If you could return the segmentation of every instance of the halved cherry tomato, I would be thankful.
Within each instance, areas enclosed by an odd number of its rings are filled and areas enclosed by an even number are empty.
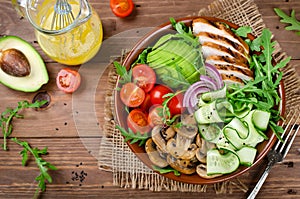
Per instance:
[[[166,98],[163,98],[163,96],[169,93],[173,93],[173,91],[168,87],[164,85],[159,84],[159,85],[154,86],[154,87],[150,92],[150,96],[151,102],[153,105],[158,104],[162,104],[163,102]]]
[[[150,108],[152,105],[150,97],[150,95],[151,94],[147,93],[143,102],[140,106],[139,108],[143,111],[143,112],[148,113]]]
[[[72,93],[77,90],[80,85],[81,81],[81,79],[80,75],[77,71],[67,68],[65,68],[60,70],[56,78],[56,83],[59,89],[65,92],[66,93]]]
[[[129,114],[127,118],[127,122],[128,128],[129,128],[134,132],[136,133],[139,132],[142,134],[147,133],[151,130],[151,126],[150,128],[147,118],[147,115],[139,109],[133,109]]]
[[[153,69],[147,65],[145,64],[137,64],[137,65],[133,67],[132,71],[133,81],[137,83],[136,84],[146,92],[148,92],[153,88],[156,81],[156,75]]]
[[[145,98],[145,94],[144,90],[139,87],[135,84],[131,82],[123,85],[120,92],[120,96],[121,100],[126,106],[131,107],[136,107],[140,106],[143,102]]]
[[[148,123],[149,123],[151,127],[153,127],[157,125],[163,125],[163,106],[161,105],[156,105],[152,106],[149,112],[148,119]]]
[[[182,114],[184,112],[185,108],[184,106],[183,108],[183,95],[184,94],[180,93],[170,99],[169,103],[168,101],[168,105],[171,115],[173,116],[178,114]]]
[[[110,6],[112,10],[112,11],[116,16],[124,18],[125,17],[129,16],[132,12],[134,8],[134,4],[133,4],[132,0],[110,0]]]

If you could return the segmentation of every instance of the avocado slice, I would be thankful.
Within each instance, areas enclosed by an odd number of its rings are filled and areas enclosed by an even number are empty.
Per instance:
[[[10,49],[15,49],[20,51],[24,54],[28,61],[30,66],[30,72],[28,76],[17,77],[6,73],[0,68],[0,82],[4,85],[12,89],[25,92],[34,92],[38,90],[41,86],[49,81],[49,76],[45,64],[43,60],[39,54],[29,43],[22,39],[16,36],[5,36],[0,39],[0,52]]]

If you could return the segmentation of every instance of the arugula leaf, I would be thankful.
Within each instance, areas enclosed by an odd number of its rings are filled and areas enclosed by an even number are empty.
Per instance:
[[[159,167],[155,165],[152,165],[153,170],[154,170],[162,174],[173,172],[175,176],[179,176],[181,175],[179,171],[176,170],[169,166],[164,168]]]
[[[261,44],[263,48],[262,52],[266,60],[266,63],[264,68],[263,69],[267,75],[268,81],[272,81],[273,76],[272,75],[273,68],[272,61],[272,55],[274,51],[275,42],[272,42],[270,38],[272,37],[272,34],[270,30],[269,29],[265,29],[262,31],[261,40],[262,38]]]
[[[186,26],[183,22],[175,22],[177,21],[173,18],[171,18],[169,19],[174,29],[179,33],[183,35],[187,35],[192,38],[196,38],[195,37],[192,32],[191,27]]]
[[[113,63],[116,68],[116,72],[120,75],[121,79],[120,77],[120,83],[124,84],[123,83],[131,82],[132,78],[132,70],[127,71],[126,67],[121,65],[119,62],[115,61]]]
[[[47,100],[42,100],[44,101],[37,101],[33,103],[29,103],[28,101],[22,101],[18,102],[18,106],[15,108],[14,109],[10,108],[6,108],[6,110],[1,113],[0,124],[0,126],[2,130],[3,138],[3,142],[2,146],[3,150],[7,150],[7,138],[11,135],[13,128],[12,122],[13,118],[23,118],[23,115],[18,114],[19,111],[26,108],[38,108],[47,103]]]
[[[285,12],[278,8],[274,8],[274,10],[277,15],[282,18],[280,21],[280,22],[289,24],[291,24],[284,29],[289,30],[294,30],[299,31],[295,33],[298,35],[300,35],[300,21],[297,20],[295,14],[295,10],[292,10],[290,16],[285,13]]]
[[[147,140],[150,137],[147,133],[143,134],[139,133],[141,132],[134,133],[129,127],[128,131],[128,133],[125,129],[118,125],[116,125],[116,127],[121,133],[124,137],[124,141],[126,142],[130,140],[131,140],[130,144],[135,144],[133,143],[139,142],[139,146],[142,146]]]
[[[243,37],[247,37],[247,34],[252,32],[252,28],[249,26],[242,26],[237,29],[232,29],[233,32],[237,35]]]
[[[139,54],[139,55],[137,59],[132,65],[133,66],[137,64],[137,63],[146,64],[147,64],[147,57],[148,53],[152,51],[152,49],[153,48],[149,47],[145,49]]]
[[[40,173],[35,179],[38,183],[38,187],[35,193],[35,197],[39,192],[39,190],[44,191],[45,191],[46,187],[46,181],[50,183],[52,183],[52,179],[48,172],[48,169],[55,170],[57,170],[57,168],[53,165],[41,158],[40,156],[43,155],[47,154],[47,147],[41,150],[37,148],[31,148],[31,147],[28,142],[24,141],[21,141],[16,138],[11,138],[12,142],[13,141],[24,148],[20,153],[22,156],[22,165],[25,166],[27,162],[28,158],[28,153],[31,153],[35,159],[35,161],[40,171]]]
[[[249,46],[252,51],[255,51],[260,52],[261,50],[261,44],[262,40],[261,42],[261,37],[256,37],[250,44]]]

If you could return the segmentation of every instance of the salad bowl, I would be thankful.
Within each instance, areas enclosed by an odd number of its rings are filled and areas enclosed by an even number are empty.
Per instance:
[[[165,177],[176,181],[193,184],[211,184],[225,181],[239,176],[243,174],[261,163],[263,159],[267,154],[274,144],[277,139],[276,135],[269,129],[266,132],[267,139],[260,143],[256,146],[257,152],[254,162],[251,166],[239,166],[238,169],[231,173],[222,175],[218,177],[210,178],[204,178],[200,177],[197,173],[189,174],[185,174],[175,175],[174,172],[161,173],[154,169],[153,168],[153,162],[149,158],[145,150],[144,145],[140,146],[138,142],[132,143],[129,139],[127,142],[128,146],[137,157],[146,165],[161,175]],[[132,64],[138,59],[140,54],[146,49],[150,46],[154,46],[157,41],[163,36],[170,33],[174,33],[174,29],[171,22],[168,22],[158,27],[142,38],[133,48],[126,57],[122,65],[126,67],[128,71]],[[114,98],[115,118],[117,125],[126,129],[128,128],[127,123],[127,119],[128,113],[124,107],[124,102],[123,104],[120,98],[120,93],[117,88],[114,94]],[[281,81],[278,87],[277,91],[280,98],[280,102],[277,108],[280,112],[280,115],[283,116],[285,109],[285,97],[283,81]],[[209,21],[216,22],[220,22],[225,24],[231,28],[235,29],[239,28],[239,26],[228,21],[222,19],[211,17],[200,17]],[[186,18],[177,19],[176,22],[180,22],[184,23],[187,27],[191,27],[194,19],[199,17],[188,17]],[[248,33],[247,38],[253,41],[256,37]],[[117,81],[116,87],[121,88],[120,78]],[[278,123],[279,127],[283,122],[279,119]]]

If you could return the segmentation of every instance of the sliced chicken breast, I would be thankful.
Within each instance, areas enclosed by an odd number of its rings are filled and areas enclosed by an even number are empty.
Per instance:
[[[204,42],[202,45],[202,50],[204,58],[206,58],[210,56],[216,55],[221,56],[227,56],[231,58],[234,58],[238,60],[242,63],[247,63],[248,61],[248,59],[247,58],[243,56],[239,53],[235,51],[233,51],[229,48],[227,48],[223,46],[219,45],[215,43],[209,42]]]
[[[245,73],[252,77],[253,77],[253,73],[247,64],[240,62],[237,60],[233,58],[231,58],[227,56],[221,56],[213,55],[206,58],[206,62],[212,65],[231,65],[245,71]]]
[[[247,60],[249,55],[245,52],[244,47],[239,44],[232,41],[225,37],[211,33],[205,32],[200,32],[200,33],[196,35],[199,39],[199,42],[202,44],[208,42],[214,43],[230,50],[235,53],[239,54],[239,56],[243,57]]]
[[[240,37],[238,36],[233,32],[232,31],[232,30],[227,27],[224,23],[220,22],[216,22],[215,24],[217,28],[218,27],[221,30],[223,30],[227,32],[227,33],[231,35],[239,41],[243,46],[246,50],[246,52],[250,53],[249,52],[249,47],[247,43]]]
[[[245,70],[239,68],[232,65],[226,64],[228,65],[223,64],[225,65],[215,65],[216,69],[218,70],[220,74],[230,75],[234,75],[234,76],[246,81],[254,80],[253,79],[253,77]]]
[[[221,76],[225,84],[229,85],[234,84],[244,85],[244,84],[243,80],[233,75],[222,74],[221,72]]]
[[[249,49],[248,45],[245,45],[243,41],[242,43],[239,38],[234,33],[230,32],[225,29],[220,29],[219,27],[223,28],[222,26],[218,25],[218,26],[214,23],[210,22],[207,20],[203,18],[198,18],[194,20],[192,25],[193,27],[193,33],[196,35],[200,33],[201,32],[205,32],[212,33],[218,35],[219,35],[228,39],[235,43],[237,43],[242,46],[247,54],[249,54]]]

